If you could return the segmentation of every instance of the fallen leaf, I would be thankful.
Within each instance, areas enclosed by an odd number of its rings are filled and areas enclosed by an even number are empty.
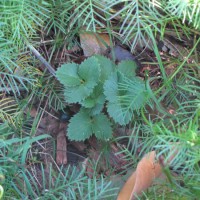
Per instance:
[[[152,184],[153,180],[158,177],[162,174],[162,168],[160,164],[156,161],[156,155],[155,151],[152,151],[144,156],[137,166],[136,171],[132,174],[123,187],[120,192],[118,196],[117,200],[135,200],[137,195],[139,195]]]
[[[102,33],[86,32],[82,32],[84,33],[80,33],[80,39],[82,50],[83,48],[84,55],[88,57],[93,55],[94,54],[104,54],[109,46],[110,46],[110,39],[108,34]]]

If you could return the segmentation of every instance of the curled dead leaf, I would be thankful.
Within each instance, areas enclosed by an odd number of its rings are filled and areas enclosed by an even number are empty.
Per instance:
[[[139,162],[135,171],[129,178],[121,190],[118,196],[117,200],[133,200],[137,199],[137,196],[143,194],[141,193],[149,187],[150,187],[154,180],[162,175],[164,175],[162,168],[166,166],[171,164],[169,163],[174,160],[179,151],[179,142],[175,143],[174,142],[170,149],[169,154],[166,160],[161,156],[157,161],[156,156],[156,152],[152,151],[145,155],[140,162]]]
[[[162,167],[161,166],[156,160],[156,155],[155,151],[152,151],[144,156],[142,160],[139,163],[136,169],[136,170],[130,177],[127,181],[122,189],[119,194],[117,200],[135,200],[137,195],[139,195],[152,184],[153,180],[161,175],[162,171]]]

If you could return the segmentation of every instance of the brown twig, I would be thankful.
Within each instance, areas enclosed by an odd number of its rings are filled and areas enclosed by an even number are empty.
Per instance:
[[[55,76],[55,70],[53,68],[45,59],[31,44],[27,43],[27,45],[31,51],[35,56],[37,58],[46,66],[44,67],[48,67],[47,68],[52,75]]]

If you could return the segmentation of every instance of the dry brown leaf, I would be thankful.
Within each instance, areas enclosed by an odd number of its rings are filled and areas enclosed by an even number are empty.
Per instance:
[[[110,39],[108,34],[100,33],[86,32],[82,32],[84,33],[80,33],[80,38],[81,46],[83,50],[85,56],[92,56],[94,54],[104,54],[107,49],[108,46],[110,46]]]
[[[122,189],[119,194],[117,200],[132,200],[136,199],[136,196],[134,195],[139,195],[152,184],[153,180],[161,175],[162,171],[162,167],[161,166],[156,160],[156,155],[155,151],[152,151],[144,156],[142,160],[139,163],[136,169],[136,170],[130,177],[127,181]]]

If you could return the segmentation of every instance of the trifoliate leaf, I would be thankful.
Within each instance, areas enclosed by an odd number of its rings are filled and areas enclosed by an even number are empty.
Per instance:
[[[67,134],[70,140],[83,141],[87,139],[93,134],[95,134],[96,137],[100,139],[107,139],[111,137],[112,135],[112,131],[111,124],[109,120],[106,116],[102,114],[94,116],[90,116],[88,111],[89,110],[83,109],[73,117],[70,120],[70,122],[67,130]]]
[[[64,64],[59,68],[57,69],[56,74],[57,79],[65,86],[70,87],[80,85],[81,81],[81,80],[77,73],[78,69],[78,65],[74,63],[70,63],[68,64]]]
[[[112,137],[112,132],[111,123],[107,117],[103,114],[99,114],[99,115],[94,116],[93,125],[92,124],[92,129],[95,134],[95,136],[99,139],[108,139]]]
[[[100,78],[100,82],[104,83],[105,79],[106,81],[107,79],[110,75],[113,71],[114,73],[115,65],[110,59],[109,59],[100,55],[97,55],[94,57],[98,59],[98,63],[100,64],[101,72]]]
[[[120,62],[117,67],[117,68],[121,73],[130,78],[134,77],[136,74],[136,70],[138,66],[137,66],[136,62],[134,62],[130,60],[125,60],[121,62]]]
[[[93,91],[94,87],[96,86],[99,81],[100,71],[100,69],[97,58],[92,57],[81,63],[77,70],[74,69],[76,65],[72,64],[66,65],[67,67],[66,68],[62,68],[62,70],[59,70],[58,74],[58,78],[66,87],[65,94],[65,98],[68,103],[79,103],[89,96]],[[67,72],[63,71],[63,69],[67,69],[68,71]],[[73,70],[69,67],[72,66]],[[66,81],[65,78],[64,78],[66,75]]]
[[[78,112],[75,116],[70,119],[70,122],[68,126],[67,133],[68,136],[70,140],[83,141],[87,139],[93,134],[92,127],[92,121],[88,113],[83,111]]]

